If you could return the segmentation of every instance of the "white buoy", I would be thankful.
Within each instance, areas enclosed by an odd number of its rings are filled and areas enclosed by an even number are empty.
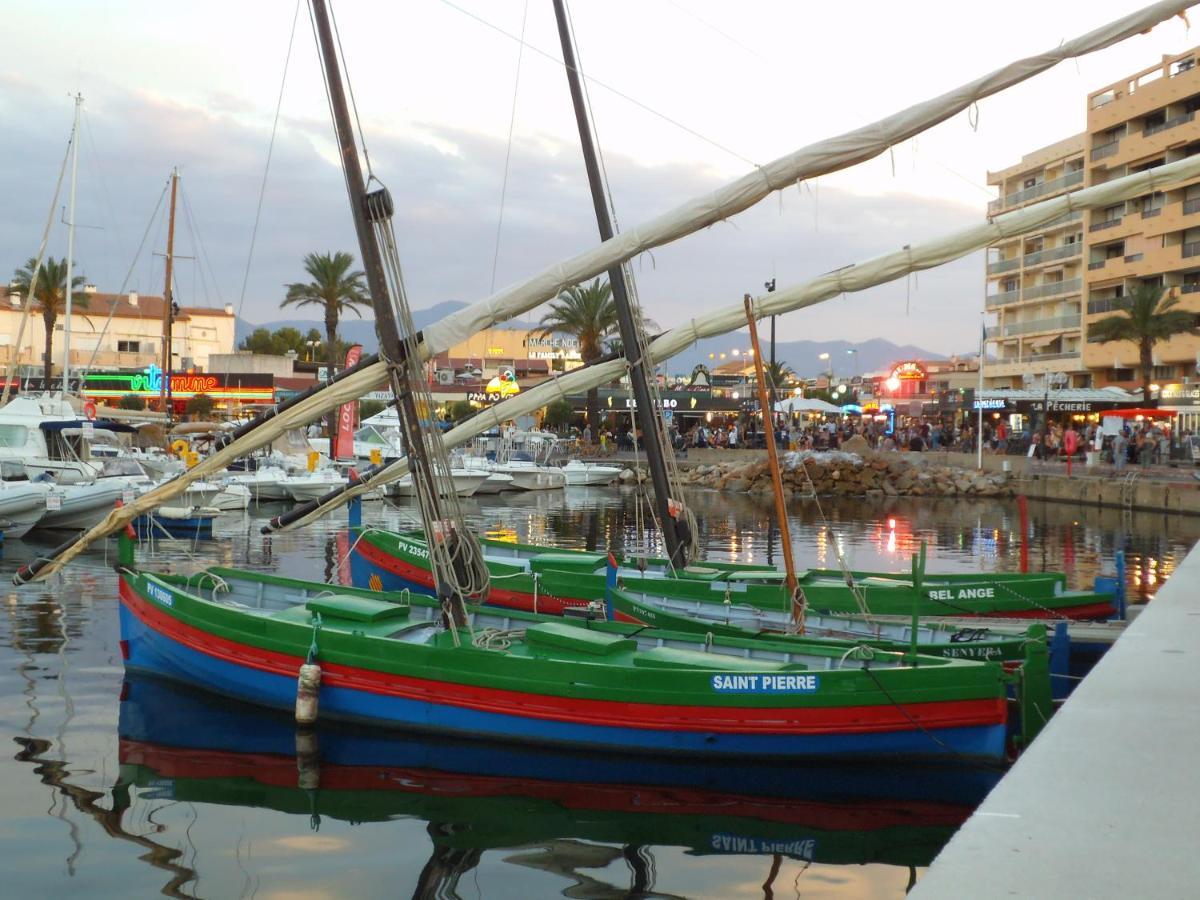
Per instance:
[[[318,715],[318,698],[321,679],[321,667],[314,663],[307,663],[300,666],[295,709],[295,718],[298,724],[309,725],[315,723]]]

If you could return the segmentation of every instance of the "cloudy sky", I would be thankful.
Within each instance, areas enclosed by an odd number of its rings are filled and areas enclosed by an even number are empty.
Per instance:
[[[251,322],[278,318],[283,283],[300,278],[299,260],[307,251],[355,248],[307,13],[301,8],[253,263],[241,292],[259,190],[296,0],[167,4],[138,0],[7,0],[4,20],[11,39],[0,62],[0,111],[6,124],[0,182],[0,267],[11,270],[35,253],[70,128],[74,90],[86,96],[79,171],[76,261],[101,290],[127,289],[160,293],[165,222],[151,217],[172,165],[181,167],[185,201],[177,231],[178,274],[179,293],[186,304],[233,302]],[[620,223],[627,228],[796,148],[880,118],[1025,55],[1040,52],[1137,8],[1135,3],[1008,1],[1003,10],[962,2],[783,4],[761,0],[575,0],[572,13]],[[501,287],[597,241],[549,0],[409,0],[400,4],[338,0],[335,9],[374,168],[392,190],[411,301],[419,309],[444,300],[476,301]],[[876,161],[775,196],[737,218],[638,260],[642,301],[661,326],[736,301],[774,275],[782,286],[979,221],[989,197],[985,172],[1015,163],[1023,153],[1083,129],[1086,93],[1200,42],[1178,19],[1123,44],[1058,68],[981,105],[976,128],[963,114]],[[885,338],[943,352],[969,350],[976,342],[983,281],[979,257],[781,319],[781,339]],[[511,118],[514,129],[502,226],[497,235]],[[52,234],[51,254],[65,254],[65,227]],[[134,266],[135,250],[148,227],[147,246]],[[516,86],[521,32],[526,40]]]

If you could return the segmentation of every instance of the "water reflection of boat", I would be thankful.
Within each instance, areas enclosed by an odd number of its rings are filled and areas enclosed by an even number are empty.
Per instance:
[[[138,786],[138,797],[266,808],[293,814],[371,823],[408,816],[428,821],[435,854],[456,853],[477,861],[479,851],[582,840],[623,845],[682,847],[690,854],[765,854],[833,864],[883,863],[907,866],[926,865],[999,777],[995,771],[963,768],[712,765],[693,760],[631,760],[616,756],[384,736],[344,729],[298,732],[290,719],[151,679],[131,678],[120,708],[121,784]]]

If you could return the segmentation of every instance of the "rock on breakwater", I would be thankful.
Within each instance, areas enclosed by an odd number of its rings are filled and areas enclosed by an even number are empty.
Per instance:
[[[940,497],[967,496],[1006,497],[1014,494],[1011,473],[986,473],[938,464],[935,456],[918,454],[821,452],[803,451],[786,453],[780,462],[785,498],[814,492],[823,496],[923,496]],[[772,489],[769,465],[764,461],[738,461],[699,466],[681,471],[681,480],[687,485],[737,493],[770,494]],[[622,480],[628,484],[638,478],[638,473],[629,470]]]

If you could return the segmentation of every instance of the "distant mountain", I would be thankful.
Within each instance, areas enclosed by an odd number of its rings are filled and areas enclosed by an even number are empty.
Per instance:
[[[365,353],[374,353],[378,346],[373,315],[360,320],[352,314],[339,322],[339,336],[344,340],[362,344]],[[290,326],[306,332],[313,327],[324,335],[323,319],[284,319],[253,323],[238,319],[235,341],[239,343],[257,328],[267,328],[271,330]],[[463,301],[445,301],[432,307],[412,312],[415,327],[419,330],[467,306]],[[530,323],[514,321],[504,324],[509,327],[521,329],[535,327]]]
[[[785,364],[799,375],[809,377],[825,372],[830,363],[836,375],[850,375],[884,371],[901,361],[915,359],[945,359],[943,355],[910,345],[900,346],[884,339],[876,338],[857,343],[842,340],[830,341],[776,341],[775,359]],[[703,339],[667,363],[667,371],[673,374],[688,374],[697,364],[712,365],[730,361],[732,349],[746,350],[750,345],[748,330],[743,330],[718,337]],[[765,360],[769,358],[769,327],[760,326],[760,336]],[[822,353],[830,353],[829,361],[819,359]],[[727,353],[725,361],[720,359],[720,353]]]

